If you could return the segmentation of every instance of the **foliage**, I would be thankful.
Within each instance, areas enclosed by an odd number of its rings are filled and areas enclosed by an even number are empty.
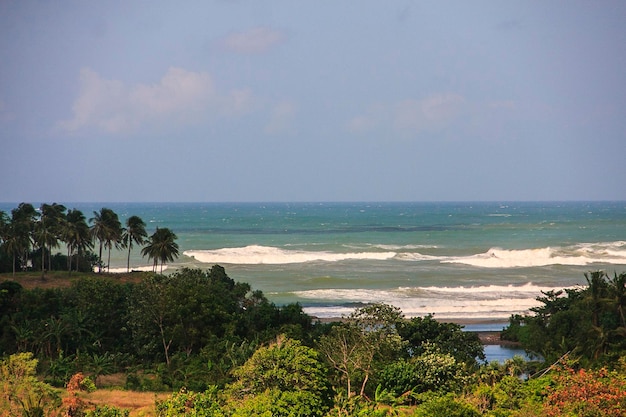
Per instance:
[[[195,392],[190,392],[184,389],[181,390],[165,400],[156,402],[156,413],[157,417],[181,417],[185,416],[194,417],[219,417],[227,415],[222,410],[217,397],[217,389],[214,387],[204,392],[199,393]]]
[[[470,365],[476,365],[476,358],[484,360],[485,356],[483,347],[476,333],[462,331],[463,327],[457,324],[441,322],[434,319],[432,315],[428,315],[423,317],[416,317],[406,321],[400,321],[397,326],[399,335],[407,342],[407,352],[408,356],[418,355],[424,352],[425,346],[434,344],[444,353],[452,355],[457,361],[466,363]]]
[[[626,321],[624,314],[626,307],[626,273],[616,274],[611,278],[601,270],[585,274],[588,286],[581,288],[542,292],[543,296],[537,298],[543,305],[531,309],[534,315],[511,317],[509,326],[503,334],[508,340],[519,340],[524,348],[537,355],[541,356],[551,363],[568,352],[579,355],[586,364],[614,362],[618,357],[626,354]]]
[[[403,395],[414,399],[414,394],[432,391],[441,393],[458,392],[469,379],[462,362],[458,362],[452,355],[441,352],[436,345],[426,345],[424,353],[409,359],[401,359],[386,366],[379,375],[379,380],[382,388],[388,390],[397,397]]]
[[[37,361],[29,351],[12,355],[0,362],[0,416],[16,416],[21,415],[25,417],[51,415],[60,404],[60,399],[52,387],[40,381],[36,376]]]
[[[236,380],[229,386],[228,391],[234,401],[230,406],[235,410],[233,415],[261,415],[268,412],[272,415],[297,416],[321,416],[330,406],[330,388],[327,381],[327,372],[316,351],[303,345],[298,340],[279,338],[275,343],[259,348],[245,364],[233,371]]]
[[[352,388],[353,382],[360,386],[359,396],[365,396],[367,383],[374,374],[388,362],[398,357],[403,347],[403,343],[396,330],[396,324],[402,317],[400,310],[394,307],[382,304],[374,304],[356,310],[342,323],[332,327],[329,333],[320,337],[317,347],[324,355],[329,364],[338,372],[339,378],[345,384],[347,395],[351,397],[354,393]]]
[[[605,369],[593,370],[582,369],[576,370],[566,367],[558,372],[555,378],[555,386],[547,388],[547,396],[544,407],[545,416],[561,416],[565,415],[588,416],[623,416],[626,409],[626,377],[615,372],[610,372]]]
[[[422,396],[421,400],[423,401],[416,409],[413,415],[415,417],[430,417],[435,416],[458,417],[479,417],[481,414],[470,404],[461,398],[456,397],[452,394],[438,395],[429,394],[431,395]]]
[[[127,417],[130,415],[130,411],[125,409],[120,409],[116,407],[112,407],[105,405],[100,406],[96,406],[94,410],[89,410],[85,413],[85,417]]]

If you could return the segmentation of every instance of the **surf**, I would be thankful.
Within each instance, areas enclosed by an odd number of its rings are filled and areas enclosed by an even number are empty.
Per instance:
[[[327,262],[335,262],[347,260],[387,260],[396,256],[396,252],[350,252],[346,253],[322,251],[287,250],[276,247],[272,247],[257,245],[251,245],[243,247],[225,248],[211,250],[188,250],[182,254],[193,258],[200,262],[205,263],[252,265],[285,264],[304,263],[320,261]]]

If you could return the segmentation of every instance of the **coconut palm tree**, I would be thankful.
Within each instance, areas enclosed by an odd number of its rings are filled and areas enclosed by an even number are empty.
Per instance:
[[[7,251],[13,254],[14,271],[16,257],[20,257],[22,269],[25,269],[28,263],[29,253],[32,246],[32,236],[34,229],[35,221],[37,213],[32,204],[26,203],[20,203],[19,206],[11,211],[11,220],[8,229],[8,237],[10,250]]]
[[[127,267],[127,272],[131,271],[130,270],[130,257],[131,251],[133,247],[133,243],[140,245],[144,243],[144,242],[147,237],[147,233],[145,229],[146,224],[140,217],[136,216],[130,216],[126,221],[126,226],[123,231],[122,236],[122,240],[123,246],[128,248]]]
[[[52,249],[59,246],[58,242],[61,234],[61,228],[65,213],[66,207],[60,204],[54,203],[52,205],[46,204],[42,204],[40,211],[40,216],[35,228],[35,239],[38,244],[41,251],[41,262],[42,278],[45,277],[45,258],[46,246],[48,250],[48,268],[52,270],[51,261],[51,255]]]
[[[163,265],[167,262],[172,262],[179,254],[179,245],[174,241],[178,238],[169,228],[157,228],[155,232],[148,240],[148,244],[142,250],[142,256],[148,256],[148,259],[154,259],[153,270],[155,273],[159,259],[161,262],[161,268],[160,272],[162,273],[163,269]]]
[[[12,256],[12,268],[13,276],[15,276],[16,268],[16,261],[18,257],[21,257],[24,252],[24,248],[29,246],[28,236],[25,236],[19,232],[19,228],[15,221],[12,221],[6,225],[3,240],[3,248],[6,253]]]
[[[68,211],[66,217],[62,234],[64,242],[66,243],[68,250],[68,269],[71,275],[72,265],[72,257],[75,255],[79,256],[85,251],[92,248],[93,244],[91,238],[91,233],[84,214],[79,210],[74,209]],[[78,268],[78,258],[76,264]]]
[[[113,246],[119,247],[122,236],[122,227],[117,214],[112,210],[108,208],[102,208],[100,212],[94,211],[94,217],[90,219],[92,226],[92,238],[99,240],[99,257],[102,261],[102,251],[103,247],[108,248],[108,259],[107,268],[109,268],[111,250]],[[99,266],[99,273],[103,271],[100,264]]]

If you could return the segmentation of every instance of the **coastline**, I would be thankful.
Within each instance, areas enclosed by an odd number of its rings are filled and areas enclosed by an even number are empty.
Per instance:
[[[476,333],[484,346],[491,345],[495,345],[511,347],[519,347],[520,343],[501,339],[501,331],[492,329],[500,326],[504,327],[508,325],[508,321],[484,318],[451,318],[449,319],[435,319],[443,323],[453,323],[463,326],[464,331]],[[345,317],[312,317],[314,322],[317,321],[324,324],[344,321]]]

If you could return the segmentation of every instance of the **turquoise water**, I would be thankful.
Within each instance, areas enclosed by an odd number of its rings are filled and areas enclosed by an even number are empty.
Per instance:
[[[122,220],[134,214],[146,220],[150,234],[158,226],[171,228],[178,236],[182,255],[167,271],[183,266],[207,268],[214,264],[222,264],[233,279],[248,282],[278,304],[299,301],[310,314],[329,317],[349,313],[354,307],[370,302],[387,302],[400,307],[407,316],[434,313],[436,318],[473,318],[506,319],[510,314],[524,312],[536,304],[535,298],[542,291],[585,284],[583,272],[602,269],[610,273],[626,271],[626,202],[509,203],[131,203],[64,203],[66,207],[81,209],[89,219],[94,211],[106,206],[117,212]],[[125,252],[113,252],[111,266],[113,270],[125,267]],[[136,268],[150,264],[136,250],[131,261]],[[0,209],[8,212],[18,204],[1,204]]]

